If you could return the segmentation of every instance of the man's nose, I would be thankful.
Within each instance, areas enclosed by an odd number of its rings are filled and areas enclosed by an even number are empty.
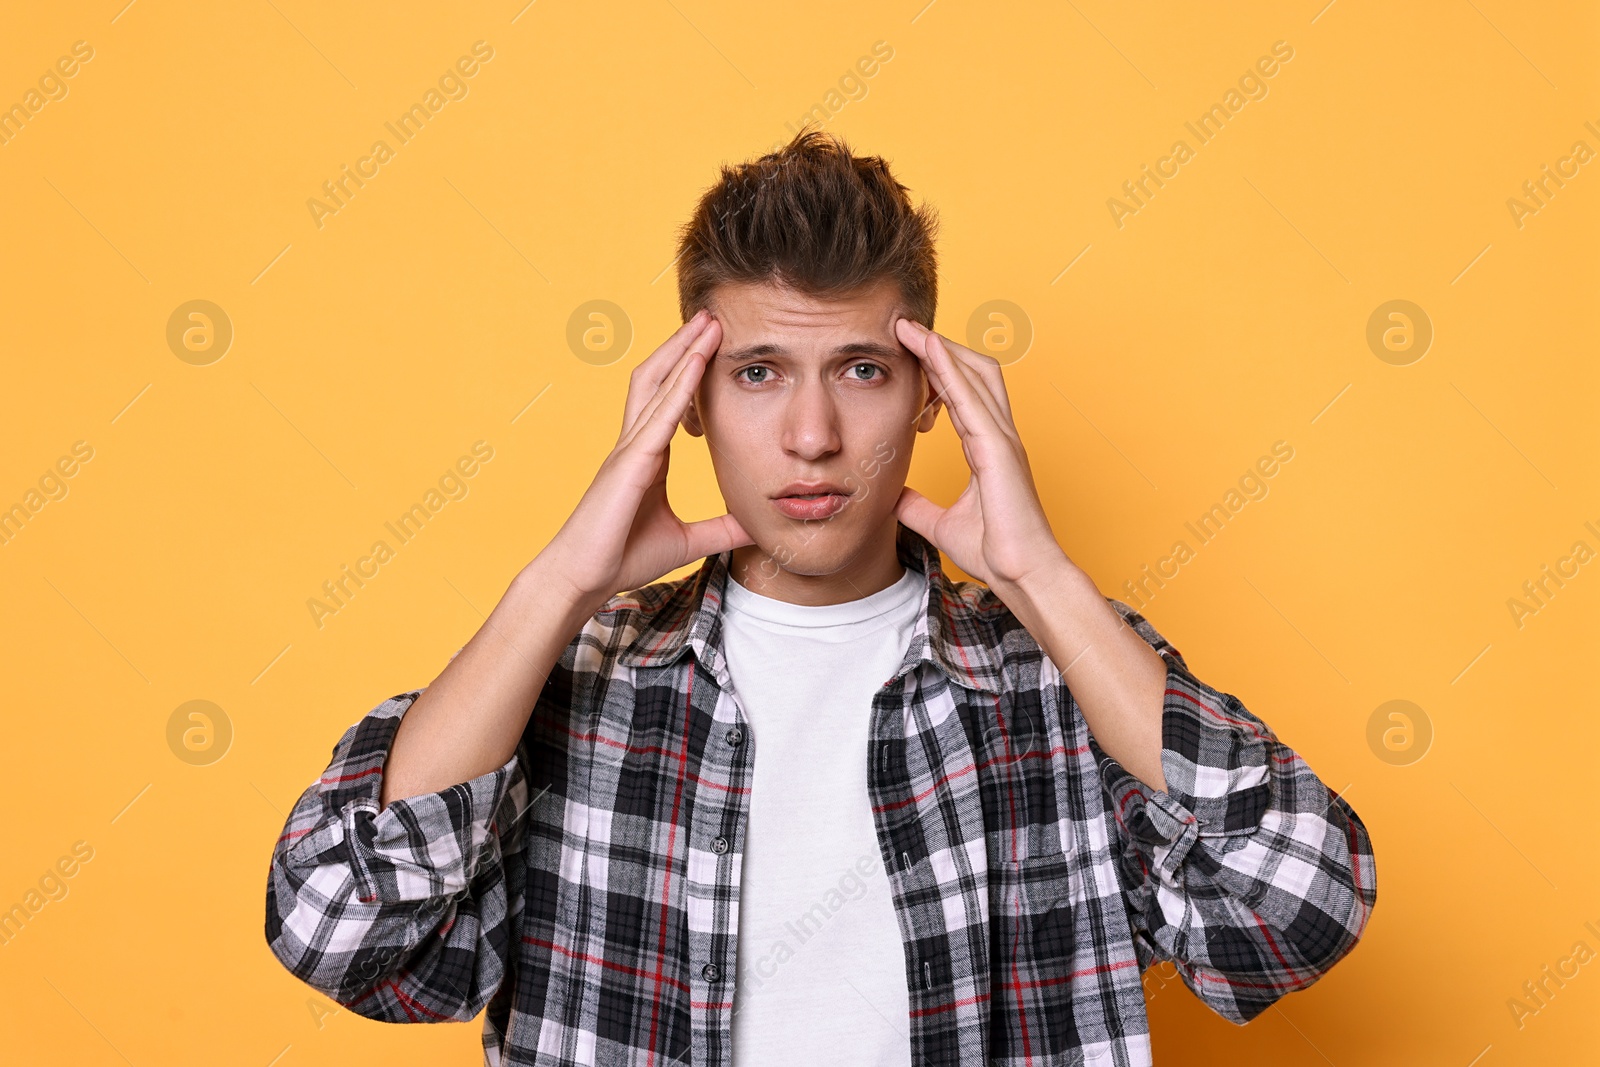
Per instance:
[[[785,414],[783,447],[786,451],[808,460],[822,457],[837,451],[842,445],[839,423],[839,406],[828,382],[807,378],[791,393]]]

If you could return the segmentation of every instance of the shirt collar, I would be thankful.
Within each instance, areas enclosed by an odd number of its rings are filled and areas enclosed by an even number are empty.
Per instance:
[[[939,551],[929,540],[897,520],[896,550],[901,564],[921,571],[927,579],[922,609],[896,678],[929,661],[955,684],[996,695],[1000,693],[999,617],[1006,609],[983,585],[966,582],[961,590],[945,576]],[[722,605],[730,571],[732,549],[704,558],[699,570],[650,611],[638,634],[619,655],[619,663],[631,667],[663,667],[675,661],[687,647],[725,689],[730,685],[722,650]]]

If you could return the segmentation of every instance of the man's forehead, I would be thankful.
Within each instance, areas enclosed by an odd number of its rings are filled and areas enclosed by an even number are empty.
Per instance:
[[[920,367],[920,361],[898,339],[894,324],[897,318],[910,317],[899,286],[890,279],[835,298],[818,297],[779,285],[746,283],[717,286],[706,303],[722,326],[722,337],[712,360],[735,373],[744,364],[770,360],[828,363],[837,359],[875,358],[894,366]]]
[[[780,340],[741,343],[736,339],[724,340],[714,358],[719,362],[737,364],[786,355],[803,354],[809,346],[795,346]],[[826,346],[825,353],[852,356],[871,356],[890,361],[898,361],[907,357],[900,344],[880,340],[863,333],[855,333]]]
[[[895,352],[899,346],[894,333],[895,318],[908,316],[898,286],[887,280],[835,297],[820,297],[772,283],[744,283],[719,285],[707,303],[723,325],[724,349],[754,345],[783,345],[786,339],[799,339],[808,334],[827,335],[838,347],[856,341],[878,343]]]

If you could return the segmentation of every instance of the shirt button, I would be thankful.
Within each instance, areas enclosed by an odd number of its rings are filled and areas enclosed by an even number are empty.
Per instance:
[[[743,739],[743,731],[737,727],[730,727],[725,734],[725,739],[728,745],[733,746],[737,746],[741,744]]]
[[[708,963],[703,966],[701,974],[703,979],[709,982],[715,982],[719,980],[721,974],[720,969],[714,964]]]
[[[720,855],[726,853],[729,847],[729,843],[726,837],[722,836],[717,836],[711,842],[711,850],[716,854]]]

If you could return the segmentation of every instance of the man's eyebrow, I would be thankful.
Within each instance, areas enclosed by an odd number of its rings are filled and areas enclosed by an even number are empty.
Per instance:
[[[748,345],[728,351],[720,352],[715,357],[718,361],[735,365],[776,356],[788,355],[788,350],[785,346],[769,342]],[[874,356],[887,360],[896,360],[904,358],[905,354],[902,348],[871,340],[844,343],[833,350],[834,355],[856,356],[861,355]]]

